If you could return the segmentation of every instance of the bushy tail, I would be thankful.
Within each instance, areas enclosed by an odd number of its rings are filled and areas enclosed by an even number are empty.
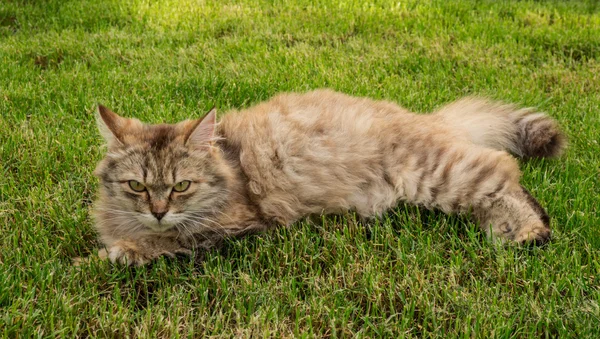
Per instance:
[[[434,115],[441,119],[443,123],[455,130],[460,134],[467,136],[475,144],[499,150],[506,150],[518,156],[526,158],[531,157],[554,157],[560,155],[566,146],[566,139],[560,130],[556,121],[543,113],[539,113],[530,108],[518,108],[513,105],[494,102],[479,98],[468,97],[459,100],[441,108]]]

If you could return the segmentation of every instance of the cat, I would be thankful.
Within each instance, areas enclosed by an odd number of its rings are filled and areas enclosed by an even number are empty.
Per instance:
[[[161,256],[189,255],[218,246],[224,239],[289,225],[306,216],[352,211],[365,218],[379,215],[403,202],[441,210],[447,213],[471,213],[488,237],[502,243],[508,242],[542,244],[550,239],[549,217],[541,206],[519,182],[520,172],[516,159],[507,152],[522,158],[559,156],[567,143],[556,122],[545,114],[479,98],[464,98],[427,115],[414,114],[390,102],[354,97],[328,90],[318,90],[302,94],[292,93],[282,94],[248,109],[226,113],[217,124],[215,108],[202,119],[187,120],[174,124],[147,125],[138,120],[121,117],[102,105],[98,107],[98,126],[108,150],[94,172],[100,180],[99,196],[93,208],[96,228],[105,247],[99,254],[113,262],[129,265],[143,265]]]

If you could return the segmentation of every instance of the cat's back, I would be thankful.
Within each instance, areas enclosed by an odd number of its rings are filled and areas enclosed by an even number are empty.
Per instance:
[[[400,114],[405,119],[410,119],[413,115],[393,103],[382,101],[375,101],[367,98],[355,97],[327,89],[323,89],[305,93],[283,93],[248,109],[237,112],[233,112],[224,116],[221,122],[223,131],[229,131],[235,134],[230,136],[241,141],[250,134],[254,137],[270,138],[284,136],[288,140],[296,133],[310,136],[319,135],[340,136],[344,135],[349,136],[360,135],[368,133],[378,134],[387,122],[398,119]]]

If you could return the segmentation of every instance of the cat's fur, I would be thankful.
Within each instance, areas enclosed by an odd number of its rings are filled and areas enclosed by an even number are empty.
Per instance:
[[[196,249],[207,249],[219,244],[222,239],[290,224],[302,217],[314,214],[337,213],[352,210],[364,217],[378,215],[404,201],[450,213],[471,211],[489,237],[503,241],[544,243],[550,238],[549,219],[543,208],[519,183],[520,173],[517,162],[507,151],[521,157],[551,157],[560,154],[566,143],[554,120],[541,113],[476,98],[466,98],[453,103],[430,115],[413,114],[393,103],[353,97],[327,90],[319,90],[304,94],[282,94],[248,109],[223,115],[217,125],[214,109],[203,119],[184,121],[174,125],[146,125],[134,119],[122,118],[103,106],[99,107],[99,127],[109,150],[94,172],[101,180],[100,193],[94,209],[96,226],[106,250],[102,254],[114,262],[141,265],[162,255],[189,254]],[[171,190],[174,184],[183,180],[193,181],[188,191],[180,193]],[[137,180],[148,188],[139,194],[128,187],[127,180]],[[159,221],[155,216],[158,211],[166,215]]]

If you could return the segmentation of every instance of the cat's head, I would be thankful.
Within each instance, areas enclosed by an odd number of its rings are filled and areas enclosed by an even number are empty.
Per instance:
[[[105,157],[99,164],[94,173],[101,181],[101,195],[96,207],[96,215],[98,227],[110,227],[121,233],[144,231],[163,232],[179,226],[186,229],[205,224],[208,216],[214,214],[226,201],[230,174],[217,148],[214,147],[216,118],[214,108],[202,119],[188,120],[172,125],[166,124],[152,125],[143,123],[136,119],[123,118],[100,104],[97,119],[99,129],[106,142],[107,150]]]

